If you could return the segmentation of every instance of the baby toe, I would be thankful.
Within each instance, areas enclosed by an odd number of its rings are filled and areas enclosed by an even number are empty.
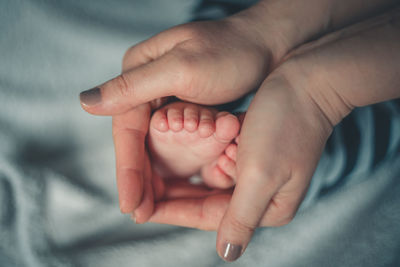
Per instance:
[[[215,126],[214,115],[211,110],[207,109],[201,109],[200,114],[200,120],[198,128],[200,137],[205,138],[209,137],[210,136],[214,133],[215,129]]]
[[[195,105],[188,105],[188,106],[184,108],[184,129],[185,129],[190,132],[193,132],[197,130],[199,121],[199,110],[197,106]]]
[[[229,144],[225,150],[225,154],[232,160],[236,162],[237,150],[237,145],[232,143],[233,144]]]
[[[232,141],[238,135],[240,127],[239,121],[235,115],[225,112],[221,112],[217,115],[216,126],[216,130],[215,135],[218,141],[226,143],[228,143]]]
[[[212,188],[226,189],[232,187],[235,183],[233,179],[226,174],[220,169],[216,163],[215,163],[204,166],[203,169],[202,167],[201,173],[204,183],[208,186]]]
[[[159,131],[164,132],[168,131],[169,127],[168,126],[167,116],[165,110],[163,109],[159,109],[161,110],[158,110],[153,114],[151,119],[150,126],[152,128],[154,128]]]
[[[236,179],[236,166],[235,162],[231,160],[228,156],[224,155],[221,155],[218,159],[217,163],[218,167],[235,181]]]
[[[167,109],[168,124],[169,128],[173,131],[176,132],[181,131],[183,128],[183,113],[182,109],[175,107],[171,107]]]

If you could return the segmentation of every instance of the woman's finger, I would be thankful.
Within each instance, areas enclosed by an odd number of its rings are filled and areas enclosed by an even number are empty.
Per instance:
[[[215,195],[207,196],[200,198],[178,199],[156,203],[153,215],[152,216],[149,221],[157,223],[175,225],[200,229],[203,230],[216,230],[228,206],[231,196],[230,194],[223,193]]]
[[[232,193],[232,190],[228,189],[229,190],[211,188],[201,184],[197,185],[191,183],[187,181],[182,181],[182,179],[178,179],[180,180],[168,181],[166,184],[166,186],[163,200],[184,199],[193,198],[202,198],[213,195],[224,193]]]
[[[157,172],[153,171],[152,172],[152,176],[153,174],[152,181],[153,189],[154,193],[154,197],[155,201],[159,201],[160,200],[164,197],[165,191],[165,185],[164,181],[160,175]]]
[[[88,112],[97,115],[114,115],[119,114],[139,105],[162,97],[171,95],[171,91],[178,96],[178,87],[185,88],[185,83],[182,79],[186,76],[182,73],[186,71],[185,65],[179,64],[184,61],[180,56],[170,52],[176,47],[193,37],[193,30],[188,29],[185,25],[181,25],[162,32],[144,41],[129,48],[125,54],[122,65],[122,74],[92,89],[85,91],[80,94],[81,106]]]
[[[223,217],[226,212],[231,199],[231,193],[223,192],[211,194],[198,190],[186,189],[182,187],[173,190],[180,191],[178,195],[186,197],[181,197],[164,200],[155,204],[154,212],[149,221],[154,223],[167,224],[199,229],[216,231]],[[292,203],[300,203],[302,197],[292,196],[289,199],[283,198],[274,199],[274,204],[269,206],[261,218],[259,226],[278,226],[286,224],[295,215],[298,205],[292,205]],[[198,195],[191,196],[193,192]]]
[[[136,223],[144,223],[148,221],[152,214],[154,209],[155,194],[153,185],[152,172],[150,162],[147,153],[145,153],[143,178],[144,182],[143,190],[143,194],[142,200],[140,204],[134,212],[133,215],[135,218]]]
[[[113,117],[113,137],[115,146],[116,162],[117,184],[119,194],[120,208],[123,213],[131,213],[138,207],[142,199],[144,183],[145,143],[145,139],[148,129],[150,113],[150,107],[147,103],[126,113]]]
[[[186,84],[185,76],[183,73],[186,69],[180,65],[179,60],[171,54],[166,54],[158,59],[125,72],[101,85],[92,89],[85,91],[80,94],[81,105],[87,112],[97,115],[116,115],[127,111],[141,104],[166,96],[172,95],[174,91],[176,95],[180,88],[185,88]]]
[[[227,261],[233,261],[240,257],[249,243],[254,231],[259,225],[262,218],[270,201],[274,195],[279,189],[288,177],[265,176],[265,172],[252,168],[254,165],[242,172],[238,179],[232,198],[226,213],[222,220],[218,229],[217,246],[217,250],[221,258]]]

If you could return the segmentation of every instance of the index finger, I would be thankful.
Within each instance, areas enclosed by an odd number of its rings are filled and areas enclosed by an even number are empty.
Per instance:
[[[85,111],[95,115],[115,115],[123,113],[144,103],[150,102],[155,99],[167,96],[179,94],[179,89],[186,87],[186,77],[183,72],[187,70],[182,67],[178,57],[170,52],[151,62],[126,71],[114,78],[92,89],[85,91],[80,94],[81,105]]]
[[[121,212],[126,213],[132,213],[139,205],[142,200],[144,181],[145,139],[148,129],[150,117],[150,104],[144,104],[123,114],[114,116],[113,119],[113,136],[115,148],[116,162],[117,185],[119,196],[119,200]]]
[[[186,227],[195,228],[208,231],[217,229],[224,214],[229,204],[232,195],[225,193],[221,193],[214,195],[210,195],[199,198],[173,199],[156,203],[153,215],[152,216],[149,221],[154,223],[167,224]]]

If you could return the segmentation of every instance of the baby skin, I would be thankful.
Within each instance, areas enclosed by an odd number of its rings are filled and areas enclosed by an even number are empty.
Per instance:
[[[239,119],[233,114],[226,112],[218,112],[216,109],[199,105],[183,102],[174,102],[159,109],[152,115],[148,138],[148,142],[153,168],[163,179],[174,178],[187,178],[200,172],[205,183],[211,187],[222,188],[228,188],[234,185],[236,169],[235,163],[237,146],[234,142],[238,135],[240,127]]]

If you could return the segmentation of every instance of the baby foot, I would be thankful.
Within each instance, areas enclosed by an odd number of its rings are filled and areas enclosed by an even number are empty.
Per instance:
[[[175,102],[159,109],[152,116],[150,124],[148,140],[149,147],[154,169],[164,178],[190,177],[194,174],[199,172],[202,166],[209,165],[217,159],[222,154],[232,141],[238,134],[240,125],[237,117],[227,112],[219,112],[215,109],[184,102]]]

